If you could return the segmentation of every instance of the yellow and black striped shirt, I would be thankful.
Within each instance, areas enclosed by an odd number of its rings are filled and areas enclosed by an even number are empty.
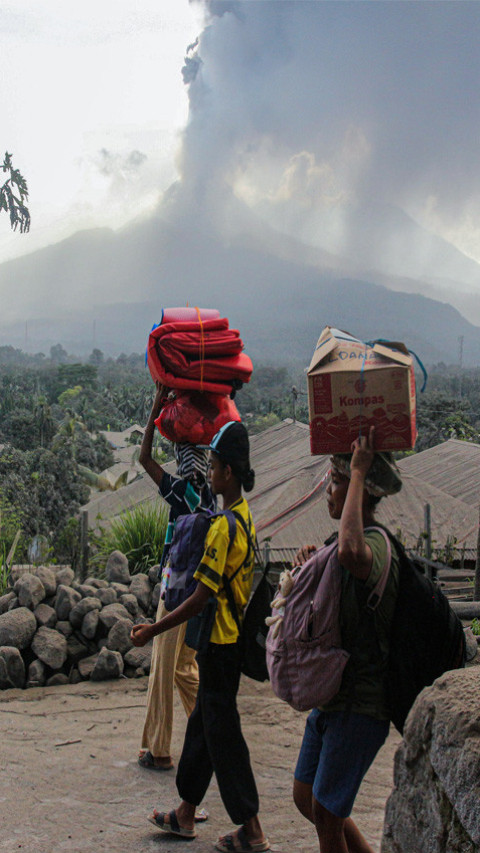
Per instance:
[[[211,642],[219,644],[235,643],[239,634],[234,618],[231,613],[223,584],[223,574],[230,578],[242,563],[246,561],[232,582],[231,586],[241,623],[243,611],[249,599],[253,580],[255,556],[252,547],[249,547],[246,533],[241,523],[237,520],[236,533],[232,546],[229,551],[229,535],[228,522],[225,516],[220,516],[213,521],[206,537],[204,554],[194,577],[208,587],[217,595],[218,603],[215,622],[211,636]],[[249,529],[252,545],[255,540],[255,530],[247,501],[242,498],[228,509],[241,515]]]

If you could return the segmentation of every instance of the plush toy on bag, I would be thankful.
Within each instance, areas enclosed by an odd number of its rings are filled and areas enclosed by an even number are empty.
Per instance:
[[[281,573],[279,581],[279,590],[277,595],[271,605],[272,609],[277,611],[275,614],[266,618],[265,622],[268,627],[275,625],[273,632],[273,637],[276,638],[279,632],[284,617],[286,601],[294,585],[294,576],[288,568]]]

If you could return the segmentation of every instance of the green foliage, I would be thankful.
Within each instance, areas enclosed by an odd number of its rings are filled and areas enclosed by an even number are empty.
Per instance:
[[[9,175],[0,187],[0,211],[5,210],[9,215],[11,228],[15,231],[18,227],[21,233],[25,233],[29,231],[31,222],[29,210],[26,205],[26,201],[28,201],[28,191],[27,184],[25,180],[18,169],[14,169],[12,162],[12,155],[7,152],[5,152],[2,168],[3,173]]]
[[[92,554],[91,561],[91,569],[101,573],[106,565],[108,557],[112,551],[118,550],[125,554],[128,560],[131,573],[145,572],[152,566],[157,564],[160,559],[165,539],[166,528],[168,521],[168,511],[167,507],[156,502],[142,503],[133,509],[124,512],[113,520],[109,528],[102,528],[91,537]]]
[[[7,588],[10,568],[11,563],[16,555],[24,554],[25,550],[25,543],[22,537],[22,532],[19,524],[19,520],[12,506],[11,507],[0,492],[0,595],[4,594]]]
[[[476,618],[474,618],[471,625],[471,629],[473,634],[477,636],[480,636],[480,619]]]

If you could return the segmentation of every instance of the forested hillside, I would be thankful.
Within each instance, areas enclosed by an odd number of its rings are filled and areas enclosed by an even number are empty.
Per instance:
[[[51,347],[49,356],[31,356],[10,347],[0,347],[0,564],[3,551],[9,547],[18,528],[22,531],[17,558],[25,558],[28,544],[36,533],[46,535],[57,559],[69,559],[77,540],[77,515],[79,507],[88,500],[89,488],[85,476],[85,469],[97,474],[114,462],[109,444],[98,431],[124,429],[135,423],[145,424],[152,403],[154,387],[142,355],[134,354],[105,359],[101,350],[95,349],[83,363],[68,354],[61,345]],[[440,364],[430,371],[428,390],[418,397],[418,439],[416,449],[421,450],[452,437],[480,442],[480,369],[459,370]],[[251,432],[259,431],[283,418],[295,416],[300,420],[308,420],[305,374],[291,375],[287,368],[257,365],[251,383],[237,392],[236,403]],[[163,441],[162,448],[168,452],[168,443]]]

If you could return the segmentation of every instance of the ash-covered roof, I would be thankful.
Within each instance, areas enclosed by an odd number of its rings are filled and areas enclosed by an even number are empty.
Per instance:
[[[270,537],[271,546],[280,548],[303,544],[320,544],[337,526],[330,518],[325,503],[326,476],[330,467],[329,456],[310,456],[308,426],[287,420],[252,438],[252,464],[256,472],[256,487],[249,500],[256,525],[259,543]],[[399,494],[382,499],[377,510],[378,520],[395,532],[400,531],[403,539],[409,547],[414,547],[424,528],[424,507],[429,502],[431,510],[432,538],[435,546],[444,546],[448,538],[455,538],[460,547],[476,548],[478,520],[477,510],[402,468],[403,489]],[[401,462],[408,462],[416,457],[410,457]]]
[[[480,444],[455,439],[451,439],[438,445],[403,459],[399,462],[399,466],[403,472],[410,474],[436,487],[445,493],[476,507],[480,506]]]
[[[256,526],[258,538],[261,548],[268,539],[272,548],[285,549],[296,548],[303,544],[320,545],[337,527],[328,514],[325,498],[325,492],[330,464],[328,456],[310,456],[309,430],[307,425],[287,419],[257,435],[251,436],[251,462],[256,474],[255,490],[247,496]],[[377,513],[378,519],[395,533],[399,531],[408,547],[415,547],[424,529],[424,506],[429,502],[431,509],[432,536],[434,547],[444,546],[449,539],[455,539],[458,547],[476,548],[478,521],[477,508],[447,493],[440,487],[416,476],[410,468],[414,455],[400,462],[404,486],[400,493],[381,500]],[[116,492],[97,494],[87,506],[91,526],[99,512],[105,520],[144,501],[159,499],[155,485],[145,473],[139,479]],[[441,471],[442,465],[439,460],[440,475],[438,481],[442,483]],[[165,467],[173,472],[174,462]]]

